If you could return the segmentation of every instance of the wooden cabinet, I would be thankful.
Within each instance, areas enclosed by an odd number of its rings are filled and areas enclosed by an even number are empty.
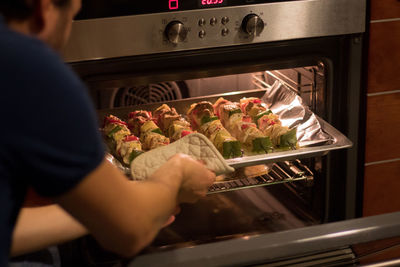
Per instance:
[[[371,19],[374,20],[396,18],[400,17],[400,2],[397,0],[371,0]]]
[[[364,186],[364,208],[363,212],[364,216],[374,215],[393,212],[400,210],[400,161],[393,161],[384,163],[368,165],[365,167]]]
[[[396,0],[371,0],[371,13],[369,47],[368,59],[367,100],[366,144],[363,211],[363,215],[367,216],[396,211],[400,211],[400,2]]]
[[[398,159],[400,158],[400,93],[390,93],[388,94],[367,96],[367,114],[366,137],[366,152],[365,159],[366,163],[378,162],[380,161]],[[398,174],[400,180],[400,172]]]
[[[368,93],[380,92],[396,90],[400,90],[400,18],[396,21],[374,22],[370,24],[369,56],[368,57]],[[400,6],[400,1],[398,1],[398,5]]]

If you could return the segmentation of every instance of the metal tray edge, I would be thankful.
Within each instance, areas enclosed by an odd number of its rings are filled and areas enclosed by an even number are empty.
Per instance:
[[[287,151],[281,152],[275,152],[268,154],[249,156],[231,159],[226,160],[227,164],[234,168],[237,168],[255,165],[271,163],[281,161],[297,159],[302,158],[307,158],[319,156],[323,156],[334,150],[349,148],[353,146],[353,142],[351,141],[343,134],[321,118],[317,117],[321,125],[323,130],[332,137],[333,144],[310,147],[304,147],[294,150]]]

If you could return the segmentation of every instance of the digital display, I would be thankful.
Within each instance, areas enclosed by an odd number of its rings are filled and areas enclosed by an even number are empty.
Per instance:
[[[227,5],[227,1],[229,0],[198,0],[199,6],[199,7],[203,8],[210,7],[224,6]]]
[[[223,6],[227,5],[227,1],[229,0],[197,0],[198,2],[198,7],[202,8],[213,7]],[[169,10],[173,11],[174,10],[179,10],[179,0],[173,0],[168,0],[168,6]],[[182,0],[180,0],[180,1],[184,1]]]

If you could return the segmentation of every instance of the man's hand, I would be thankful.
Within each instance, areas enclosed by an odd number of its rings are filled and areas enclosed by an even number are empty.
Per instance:
[[[149,179],[170,183],[172,181],[161,181],[165,177],[174,177],[175,181],[172,182],[180,182],[178,195],[177,198],[178,203],[194,203],[200,198],[205,196],[209,188],[215,181],[216,175],[206,168],[203,164],[184,154],[177,154],[171,158],[152,175]],[[168,173],[174,175],[164,175]]]
[[[173,213],[168,219],[162,227],[164,228],[168,226],[174,222],[176,218],[176,215],[180,213],[180,209],[181,210],[179,206],[177,206]]]
[[[185,155],[179,154],[174,156],[145,181],[139,182],[131,182],[112,164],[105,160],[76,186],[55,200],[59,204],[82,223],[99,242],[103,247],[126,257],[132,257],[151,242],[161,228],[172,221],[168,219],[175,214],[174,210],[181,203],[186,202],[193,203],[206,194],[208,188],[215,180],[215,174],[210,171],[202,164]]]

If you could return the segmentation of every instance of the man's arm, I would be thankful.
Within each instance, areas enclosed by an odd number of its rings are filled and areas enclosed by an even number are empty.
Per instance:
[[[117,169],[105,160],[91,173],[73,189],[55,200],[64,208],[87,227],[93,236],[107,249],[127,257],[134,255],[150,243],[179,204],[183,202],[193,202],[206,194],[208,187],[215,181],[215,174],[206,169],[203,165],[186,156],[176,155],[154,173],[148,180],[141,182],[131,182]]]
[[[54,204],[46,206],[31,208],[25,208],[21,209],[13,234],[10,255],[13,257],[43,249],[51,245],[58,244],[75,239],[88,233],[85,227],[84,227],[70,215],[59,206]]]

